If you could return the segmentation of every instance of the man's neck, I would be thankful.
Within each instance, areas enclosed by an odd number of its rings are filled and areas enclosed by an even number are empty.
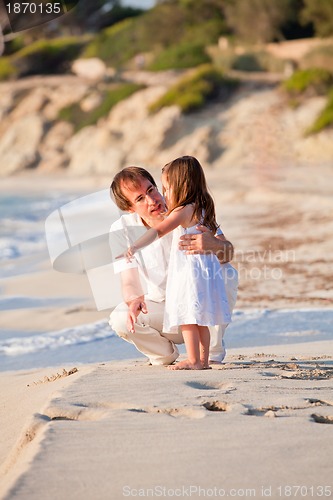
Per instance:
[[[141,220],[145,227],[148,228],[154,228],[160,224],[164,219],[164,217],[165,216],[161,215],[157,218],[146,220],[141,217]]]

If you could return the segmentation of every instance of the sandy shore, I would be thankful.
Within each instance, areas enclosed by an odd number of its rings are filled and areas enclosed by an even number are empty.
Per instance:
[[[192,485],[204,488],[254,489],[258,499],[265,496],[262,488],[272,488],[271,498],[286,498],[289,493],[280,488],[295,485],[311,488],[330,486],[332,455],[330,425],[333,418],[331,389],[333,348],[331,342],[310,342],[303,344],[255,348],[229,349],[225,365],[203,372],[170,372],[162,368],[151,368],[138,361],[79,367],[78,373],[53,380],[52,376],[72,368],[66,365],[41,370],[0,373],[2,404],[0,409],[1,459],[0,498],[13,487],[7,498],[37,499],[80,498],[121,498],[138,489],[160,485],[173,489]],[[221,172],[216,169],[207,172],[207,177],[217,203],[218,217],[227,237],[235,244],[236,254],[234,262],[241,274],[237,309],[332,308],[333,205],[331,171],[327,165],[270,171],[259,171],[249,174],[245,168]],[[4,297],[30,297],[50,299],[49,306],[2,310],[0,317],[0,329],[5,331],[38,332],[58,330],[107,318],[109,311],[97,312],[88,282],[84,276],[56,273],[46,259],[34,263],[29,274],[14,275],[2,280],[1,290]],[[26,175],[1,180],[0,191],[33,193],[48,190],[91,192],[108,187],[109,179],[74,179],[62,174],[54,177]],[[68,303],[56,306],[51,301],[61,296],[69,299]],[[319,490],[304,490],[308,498],[314,498]],[[38,383],[48,376],[50,381]],[[194,491],[191,497],[200,498]]]
[[[321,487],[332,488],[331,473],[333,451],[330,445],[333,419],[331,386],[333,374],[333,346],[331,342],[314,342],[305,344],[230,350],[225,364],[204,372],[172,372],[163,367],[150,367],[138,361],[103,364],[93,367],[80,368],[78,373],[52,381],[38,381],[55,374],[53,370],[0,375],[1,394],[7,394],[7,410],[1,418],[5,420],[6,441],[2,458],[8,457],[2,469],[1,498],[27,499],[92,498],[106,499],[130,496],[152,496],[152,492],[169,491],[169,496],[191,491],[192,498],[200,498],[198,487],[212,497],[211,491],[227,492],[237,498],[244,497],[246,489],[254,497],[270,496],[274,498],[287,498],[285,487],[302,485],[302,498],[315,498]],[[12,448],[19,429],[23,431]],[[24,474],[14,483],[20,473]]]

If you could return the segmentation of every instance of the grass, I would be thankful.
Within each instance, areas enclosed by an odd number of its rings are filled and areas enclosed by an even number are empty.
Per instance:
[[[168,47],[157,55],[148,69],[153,71],[157,71],[171,69],[180,69],[194,67],[210,62],[210,59],[205,50],[204,45],[194,42],[185,42]]]
[[[183,113],[188,113],[202,108],[206,103],[219,97],[227,98],[235,88],[238,82],[229,78],[225,77],[222,71],[217,69],[211,65],[204,65],[199,68],[191,75],[185,77],[172,87],[160,98],[149,107],[150,112],[156,112],[162,108],[167,106],[178,105]]]
[[[125,99],[137,91],[144,87],[141,85],[130,83],[124,83],[115,88],[110,89],[105,93],[103,101],[101,104],[89,112],[84,112],[78,103],[76,103],[61,109],[58,114],[58,119],[70,122],[74,125],[75,133],[84,127],[96,124],[100,119],[106,116],[117,103]]]
[[[329,93],[327,102],[325,107],[319,115],[312,126],[306,130],[306,135],[314,134],[319,132],[326,128],[333,127],[333,88]]]
[[[324,95],[327,93],[333,84],[333,75],[329,70],[318,68],[311,68],[309,69],[296,71],[289,79],[282,83],[282,87],[291,97],[304,96],[311,97],[309,96]]]
[[[47,40],[42,39],[35,42],[30,45],[25,47],[14,54],[10,59],[15,66],[20,76],[39,74],[54,74],[68,69],[70,63],[79,56],[84,46],[87,42],[87,37],[63,37],[63,38]]]
[[[99,57],[108,65],[118,68],[125,67],[138,53],[151,53],[154,60],[150,68],[155,71],[173,68],[184,68],[197,66],[210,60],[204,49],[209,43],[216,43],[224,28],[223,22],[220,18],[214,19],[203,19],[190,21],[190,16],[179,3],[162,2],[153,9],[138,17],[126,19],[102,31],[88,44],[83,53],[83,57]]]
[[[134,17],[120,22],[108,28],[107,28],[97,35],[94,38],[85,48],[81,56],[86,58],[97,57],[101,59],[107,64],[117,68],[122,66],[127,61],[134,57],[138,52],[143,52],[148,49],[144,43],[138,43],[137,28],[136,30],[137,21]]]
[[[0,81],[8,80],[17,76],[17,71],[15,67],[12,63],[9,57],[1,57],[0,60]]]

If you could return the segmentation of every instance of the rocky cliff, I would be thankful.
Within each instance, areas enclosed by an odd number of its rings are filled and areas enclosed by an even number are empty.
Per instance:
[[[308,163],[330,163],[333,159],[333,130],[324,131],[315,136],[305,137],[303,132],[313,121],[325,102],[324,98],[312,98],[296,109],[291,109],[279,89],[279,84],[266,77],[246,79],[229,102],[209,104],[204,110],[184,116],[176,106],[165,108],[153,115],[148,113],[148,106],[160,96],[180,76],[173,72],[154,74],[136,72],[123,75],[125,79],[145,83],[146,87],[115,106],[110,113],[93,126],[88,126],[75,133],[72,124],[58,120],[59,109],[78,101],[83,108],[99,102],[99,85],[80,76],[35,77],[0,85],[0,176],[8,176],[27,169],[35,169],[41,172],[49,172],[64,169],[75,176],[92,175],[111,175],[125,165],[136,164],[150,168],[159,167],[174,157],[185,154],[196,155],[204,165],[230,170],[236,166],[256,168],[259,176],[263,166],[266,173],[268,165],[273,172],[280,164],[291,166]]]

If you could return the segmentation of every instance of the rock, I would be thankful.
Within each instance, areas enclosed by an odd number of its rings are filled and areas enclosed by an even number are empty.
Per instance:
[[[111,132],[103,127],[90,126],[84,128],[68,141],[65,150],[69,157],[69,172],[75,175],[84,175],[99,174],[110,175],[110,178],[122,167],[124,159],[124,153],[120,144],[114,140]]]
[[[88,90],[89,86],[85,83],[80,82],[76,82],[75,84],[70,83],[66,84],[67,83],[60,84],[54,88],[48,88],[49,101],[46,105],[43,111],[44,116],[49,120],[54,120],[58,118],[58,114],[61,109],[81,101],[85,96]]]
[[[108,118],[108,125],[109,129],[118,140],[119,147],[123,147],[125,154],[124,161],[125,159],[127,164],[146,164],[159,165],[158,160],[158,156],[164,148],[168,133],[177,128],[177,123],[181,114],[179,108],[175,106],[164,108],[158,113],[150,115],[148,110],[149,104],[153,102],[162,95],[165,90],[163,87],[154,87],[135,93],[129,98],[116,105],[111,111]]]
[[[55,170],[58,168],[62,168],[68,163],[69,159],[68,155],[64,151],[64,146],[68,140],[72,137],[74,129],[73,125],[63,121],[55,124],[48,132],[45,136],[43,141],[39,149],[40,159],[39,168],[44,170],[51,171]]]
[[[78,59],[74,61],[71,68],[73,73],[74,73],[78,76],[88,80],[97,81],[101,81],[105,79],[107,73],[107,69],[105,63],[101,59],[97,58],[91,58],[87,59]]]
[[[44,124],[43,120],[40,115],[34,114],[23,117],[19,120],[12,123],[2,137],[0,141],[0,147],[1,167],[0,176],[9,175],[24,169],[34,167],[39,158],[38,147],[43,136]]]
[[[85,112],[89,112],[97,107],[101,104],[103,100],[103,96],[99,93],[95,92],[90,94],[83,99],[80,104],[81,109]]]
[[[11,119],[18,120],[27,115],[40,113],[45,106],[49,100],[47,95],[47,91],[43,88],[39,87],[34,90],[24,97],[15,108],[12,113]]]

